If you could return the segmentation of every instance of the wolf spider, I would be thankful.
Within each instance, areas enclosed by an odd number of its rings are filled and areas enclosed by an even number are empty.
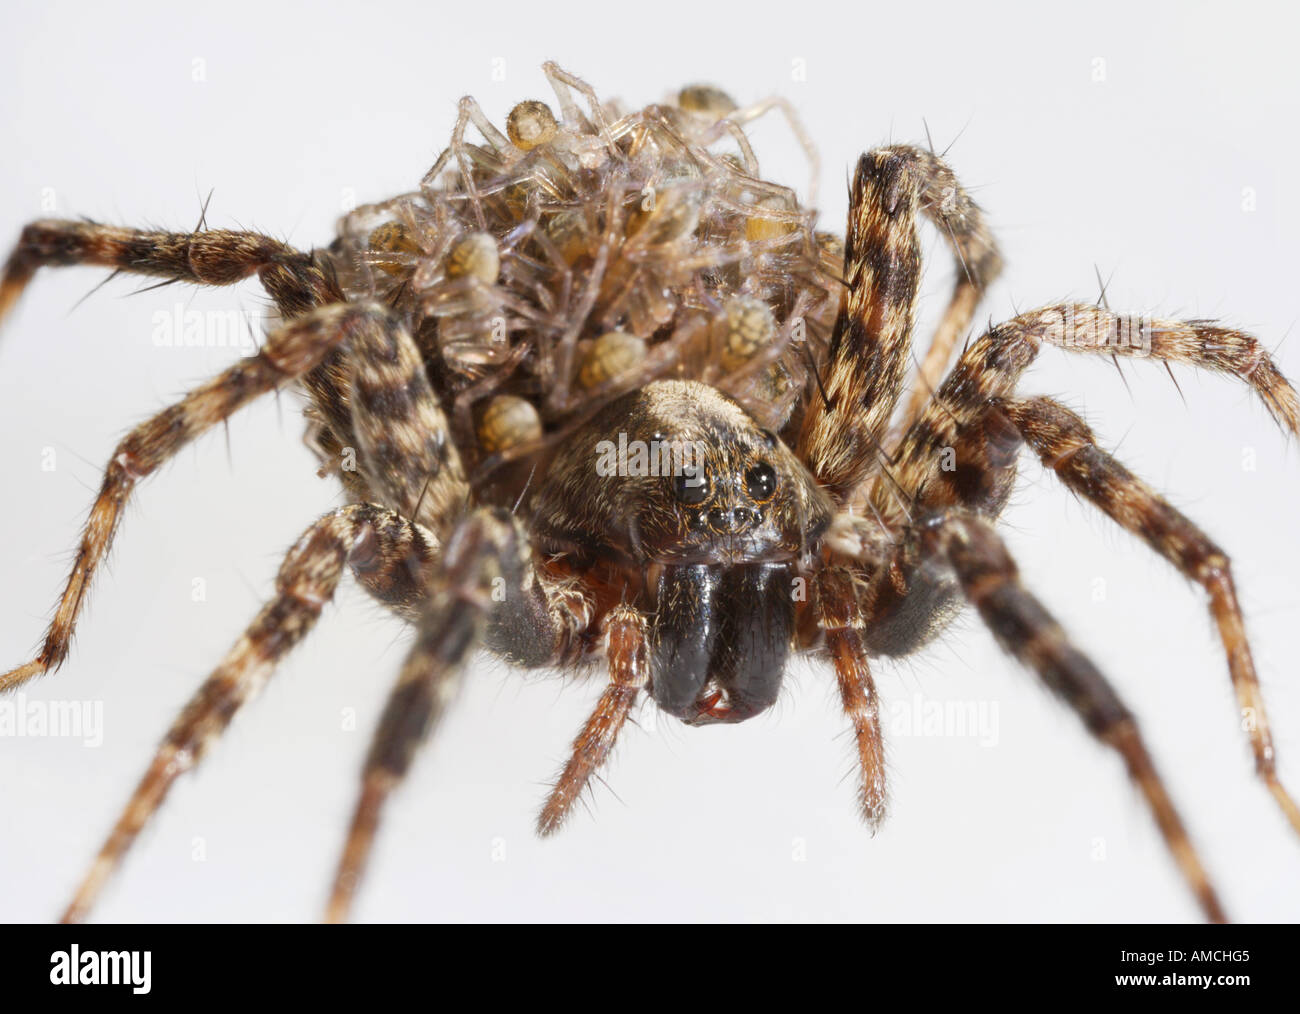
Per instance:
[[[83,264],[209,286],[258,277],[281,315],[261,348],[130,432],[113,451],[47,636],[37,657],[0,677],[8,691],[64,662],[80,607],[135,487],[188,443],[260,395],[294,384],[307,394],[310,443],[349,501],[310,525],[284,559],[272,598],[176,719],[65,914],[79,921],[180,774],[195,766],[287,652],[309,632],[345,572],[414,626],[415,636],[372,741],[325,915],[346,918],[386,802],[454,697],[467,659],[480,644],[520,667],[577,669],[603,659],[609,680],[542,809],[537,830],[554,833],[603,762],[640,696],[692,726],[744,721],[772,705],[792,651],[829,657],[856,744],[861,814],[874,828],[885,816],[881,715],[868,659],[916,652],[969,602],[1003,647],[1076,712],[1089,732],[1119,754],[1207,919],[1225,914],[1128,710],[1113,688],[1023,584],[995,526],[1012,488],[1023,444],[1067,485],[1205,589],[1262,779],[1298,832],[1300,812],[1277,778],[1273,745],[1227,557],[1211,539],[1097,444],[1085,421],[1055,400],[1018,394],[1018,379],[1046,344],[1070,352],[1183,362],[1241,377],[1285,429],[1300,433],[1300,400],[1254,337],[1207,321],[1123,318],[1098,305],[1048,306],[987,328],[947,362],[1002,262],[982,213],[938,155],[896,144],[860,156],[845,239],[814,230],[815,214],[761,174],[743,127],[760,113],[787,108],[779,99],[742,109],[714,87],[688,86],[673,101],[630,112],[600,101],[583,81],[547,63],[560,114],[531,100],[512,109],[504,135],[466,97],[448,147],[416,191],[347,214],[332,245],[305,253],[260,233],[207,229],[178,234],[68,221],[38,221],[25,227],[0,280],[0,315],[9,309],[39,267]],[[955,290],[906,395],[920,270],[920,220],[936,225],[959,266]]]

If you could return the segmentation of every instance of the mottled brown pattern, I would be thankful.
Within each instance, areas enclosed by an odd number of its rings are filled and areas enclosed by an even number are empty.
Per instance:
[[[354,334],[345,351],[350,379],[349,400],[352,427],[357,437],[367,483],[376,498],[433,531],[444,531],[471,496],[460,455],[450,438],[448,420],[426,374],[422,357],[404,326],[388,315]]]
[[[58,667],[65,660],[86,588],[108,552],[125,505],[134,487],[195,437],[232,415],[255,397],[288,384],[313,367],[332,346],[344,342],[379,311],[363,306],[336,304],[318,309],[273,331],[257,354],[241,360],[213,379],[195,389],[182,400],[132,430],[113,450],[100,490],[92,506],[72,570],[37,658],[0,676],[0,691],[15,688],[33,677]]]
[[[353,576],[369,594],[410,622],[418,620],[425,598],[433,567],[440,553],[440,543],[431,532],[393,512],[388,512],[376,517],[369,528],[362,532],[353,548],[349,561]]]
[[[1278,778],[1271,728],[1249,645],[1227,555],[1193,523],[1098,445],[1091,431],[1079,416],[1048,398],[1008,402],[1004,409],[1047,468],[1052,468],[1068,487],[1092,502],[1125,529],[1138,536],[1188,578],[1202,586],[1208,595],[1210,611],[1225,649],[1243,727],[1247,730],[1255,757],[1257,774],[1264,781],[1294,828],[1300,833],[1300,810]]]
[[[952,295],[917,372],[911,393],[899,420],[902,426],[915,419],[940,383],[956,343],[965,333],[984,293],[1002,271],[1002,258],[982,210],[972,199],[943,159],[931,151],[908,145],[892,145],[883,150],[906,157],[911,161],[922,184],[920,210],[938,229],[953,253],[956,263],[956,278]]]
[[[1252,386],[1278,424],[1300,436],[1300,400],[1256,337],[1206,321],[1182,321],[1128,317],[1094,305],[1064,304],[1026,313],[994,327],[970,344],[892,455],[889,480],[877,479],[871,496],[880,510],[894,510],[896,487],[912,495],[941,478],[944,448],[956,447],[966,427],[983,423],[990,402],[1012,396],[1024,370],[1033,362],[1044,343],[1069,352],[1148,358],[1158,361],[1182,362],[1235,376]]]
[[[849,289],[833,334],[824,381],[825,399],[812,401],[799,441],[800,453],[810,462],[813,475],[841,503],[850,496],[874,464],[877,451],[901,393],[903,378],[906,370],[919,283],[920,261],[916,222],[920,183],[908,156],[879,149],[861,156],[852,186],[852,204],[845,244],[845,280]]]
[[[205,285],[226,286],[257,274],[284,314],[292,316],[324,303],[337,301],[342,295],[325,267],[310,255],[260,233],[211,229],[190,233],[139,230],[78,221],[44,220],[26,225],[7,262],[0,283],[0,318],[8,311],[37,269],[44,266],[97,265],[123,272]]]
[[[1040,678],[1043,684],[1077,713],[1089,731],[1121,756],[1131,777],[1143,794],[1169,848],[1210,921],[1225,922],[1224,911],[1161,780],[1149,758],[1133,716],[1091,661],[1071,644],[1063,629],[1020,583],[1017,569],[991,525],[976,517],[950,513],[929,521],[922,541],[950,563],[964,591],[1000,644]]]
[[[608,680],[538,818],[543,835],[558,829],[611,752],[620,731],[642,699],[694,726],[746,720],[775,701],[790,652],[816,652],[830,660],[856,747],[861,815],[875,829],[885,812],[884,744],[870,658],[907,656],[937,636],[968,601],[1000,643],[1121,757],[1207,918],[1224,913],[1124,703],[1021,581],[993,526],[1014,486],[1019,451],[1026,442],[1057,475],[1206,589],[1264,781],[1299,832],[1300,816],[1277,778],[1271,737],[1226,554],[1100,448],[1080,419],[1047,399],[1020,400],[1016,386],[1041,347],[1187,363],[1245,379],[1285,429],[1300,433],[1300,400],[1255,338],[1207,321],[1135,320],[1090,305],[1049,306],[987,329],[938,380],[1002,260],[983,214],[939,155],[901,144],[863,154],[853,181],[846,242],[823,230],[790,189],[763,179],[743,126],[783,102],[741,106],[713,87],[690,86],[672,103],[625,111],[552,63],[545,65],[560,111],[533,100],[515,108],[503,134],[466,98],[448,147],[415,191],[349,212],[329,246],[304,252],[259,233],[206,229],[184,234],[64,221],[37,221],[23,231],[0,276],[0,319],[41,266],[90,265],[187,284],[226,285],[257,277],[283,318],[260,349],[132,431],[114,450],[41,653],[0,678],[0,691],[55,668],[65,659],[79,609],[136,485],[188,443],[263,393],[294,385],[307,396],[308,443],[350,503],[313,524],[284,560],[273,597],[174,723],[65,915],[79,920],[181,773],[195,765],[319,616],[346,568],[373,597],[411,623],[415,636],[372,740],[326,912],[331,921],[348,916],[387,801],[453,700],[469,655],[481,645],[515,666],[583,672],[603,662]],[[919,217],[938,227],[959,267],[950,301],[904,402],[920,271]],[[695,459],[670,463],[651,447],[691,445]],[[638,472],[633,444],[671,465]],[[597,466],[614,446],[616,470]]]
[[[276,580],[276,596],[264,607],[216,670],[210,675],[177,718],[64,915],[64,921],[78,922],[89,912],[102,887],[180,775],[195,767],[224,731],[238,709],[261,690],[279,660],[311,630],[349,563],[375,574],[377,561],[395,556],[396,548],[385,544],[391,536],[412,526],[393,512],[373,505],[359,504],[342,508],[316,521],[289,551]]]
[[[505,590],[506,599],[518,602],[527,592],[521,585],[533,577],[521,571],[520,562],[529,558],[518,523],[505,512],[484,507],[457,525],[427,581],[425,610],[417,626],[417,636],[407,656],[372,739],[361,778],[361,792],[335,878],[327,910],[328,921],[345,919],[365,865],[383,804],[405,776],[417,748],[446,712],[458,689],[464,661],[480,642],[492,603],[495,580],[513,578],[513,586]]]

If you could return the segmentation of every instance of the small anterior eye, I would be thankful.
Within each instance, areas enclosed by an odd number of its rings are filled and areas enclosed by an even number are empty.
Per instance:
[[[711,490],[709,478],[703,467],[697,465],[682,468],[673,478],[672,487],[673,493],[677,500],[686,505],[699,505],[709,498]]]
[[[769,499],[774,495],[777,485],[777,477],[772,467],[766,463],[761,463],[746,471],[746,487],[749,497],[756,502],[763,502]]]

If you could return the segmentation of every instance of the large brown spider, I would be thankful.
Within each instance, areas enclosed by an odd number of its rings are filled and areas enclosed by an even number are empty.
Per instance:
[[[1277,779],[1271,736],[1225,553],[1097,444],[1082,419],[1051,399],[1018,397],[1015,384],[1044,343],[1069,351],[1185,362],[1241,377],[1281,425],[1300,434],[1300,400],[1254,337],[1207,322],[1124,318],[1095,305],[1048,306],[987,329],[948,364],[1001,260],[980,212],[939,156],[904,144],[871,150],[857,163],[846,240],[821,232],[790,190],[762,180],[743,125],[780,102],[740,109],[716,88],[689,86],[673,102],[626,114],[554,64],[546,65],[561,117],[539,101],[516,105],[502,134],[465,98],[451,143],[417,191],[349,213],[330,247],[303,253],[262,234],[219,230],[173,233],[44,220],[26,226],[0,280],[2,317],[40,266],[90,264],[176,281],[226,286],[256,274],[283,316],[260,349],[131,432],[114,450],[56,613],[38,657],[0,677],[6,691],[64,662],[86,587],[104,558],[132,488],[194,438],[261,394],[296,384],[307,393],[310,441],[351,502],[312,523],[282,563],[275,595],[176,720],[64,916],[80,920],[179,775],[194,766],[291,647],[307,634],[347,568],[370,594],[415,625],[416,637],[375,734],[326,915],[346,917],[386,802],[455,693],[463,664],[480,643],[520,667],[576,669],[604,658],[610,680],[539,816],[539,833],[555,832],[604,760],[640,694],[691,725],[744,721],[772,705],[792,650],[828,656],[856,737],[862,814],[873,827],[884,818],[885,792],[879,710],[868,658],[914,653],[970,601],[1001,644],[1077,712],[1090,732],[1120,755],[1207,918],[1224,918],[1216,895],[1124,703],[1021,582],[994,525],[1008,498],[1024,443],[1064,482],[1206,589],[1262,779],[1298,832],[1300,811]],[[920,266],[917,230],[922,215],[938,227],[958,261],[958,283],[905,398]]]

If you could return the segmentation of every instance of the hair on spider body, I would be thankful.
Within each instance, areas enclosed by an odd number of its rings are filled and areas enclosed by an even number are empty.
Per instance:
[[[542,556],[567,556],[570,573],[593,565],[624,570],[623,600],[651,617],[649,693],[664,711],[696,724],[743,720],[766,709],[775,699],[796,623],[795,577],[808,578],[815,551],[833,513],[833,505],[789,448],[753,420],[738,404],[707,385],[691,381],[656,381],[613,401],[562,444],[532,505],[534,538]],[[681,456],[672,470],[625,469],[593,482],[599,447],[613,437],[623,446],[631,444],[698,448],[697,453]]]
[[[78,615],[135,487],[188,444],[261,395],[294,384],[306,395],[309,441],[348,502],[311,524],[283,560],[272,597],[173,723],[64,915],[81,920],[180,775],[199,763],[289,650],[309,633],[346,573],[413,626],[413,639],[374,734],[325,913],[333,921],[348,916],[387,802],[454,698],[467,660],[481,644],[520,667],[569,669],[600,660],[608,677],[537,819],[540,834],[558,830],[610,751],[639,698],[692,725],[745,721],[772,705],[791,654],[812,651],[829,662],[858,754],[860,814],[874,828],[886,814],[883,737],[871,658],[908,654],[942,632],[958,608],[970,605],[1004,649],[1077,714],[1086,731],[1120,758],[1206,918],[1225,917],[1216,893],[1126,705],[1023,582],[996,529],[1025,445],[1070,488],[1145,543],[1206,592],[1262,782],[1298,833],[1300,812],[1278,778],[1272,737],[1226,553],[1099,445],[1085,422],[1059,402],[1019,394],[1020,376],[1042,350],[1190,363],[1247,382],[1286,431],[1300,434],[1300,399],[1255,337],[1206,321],[1142,320],[1139,346],[1110,340],[1129,320],[1098,306],[1045,306],[986,329],[951,359],[1002,259],[981,211],[939,155],[907,144],[871,149],[856,164],[845,238],[816,230],[816,214],[788,188],[764,179],[744,127],[767,112],[782,111],[817,165],[797,119],[779,98],[742,107],[713,86],[690,85],[670,101],[630,110],[600,100],[583,80],[544,64],[559,110],[532,99],[515,107],[501,132],[470,98],[462,99],[450,144],[414,191],[349,212],[329,246],[304,253],[259,233],[205,229],[186,234],[44,219],[25,227],[0,276],[0,318],[41,267],[86,264],[174,281],[218,286],[258,277],[282,316],[262,347],[131,431],[113,451],[40,653],[0,677],[0,691],[56,669],[66,658]],[[908,391],[924,220],[936,227],[958,267],[954,290]]]

